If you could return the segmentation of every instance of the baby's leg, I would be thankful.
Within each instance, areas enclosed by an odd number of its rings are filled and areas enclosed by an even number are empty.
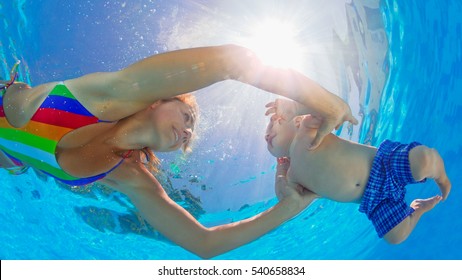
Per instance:
[[[423,214],[429,211],[434,208],[436,204],[440,202],[442,198],[441,196],[436,196],[426,199],[417,199],[412,202],[411,206],[415,211],[404,220],[396,226],[383,237],[388,243],[393,244],[398,244],[402,242],[407,239],[407,238],[414,229]]]
[[[409,152],[409,158],[411,170],[413,176],[416,181],[420,181],[426,178],[430,178],[434,179],[441,191],[443,200],[447,198],[451,188],[451,184],[445,170],[444,163],[441,157],[438,152],[434,149],[429,148],[421,145],[414,148]]]

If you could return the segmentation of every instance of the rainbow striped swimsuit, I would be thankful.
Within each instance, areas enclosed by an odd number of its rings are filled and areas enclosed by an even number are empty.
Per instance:
[[[59,165],[56,159],[55,152],[58,143],[63,136],[71,131],[88,125],[97,123],[101,121],[87,110],[73,95],[63,83],[55,86],[28,123],[24,127],[16,128],[10,126],[5,116],[3,105],[3,98],[0,98],[0,149],[18,165],[22,163],[37,169],[54,178],[68,185],[83,185],[91,183],[101,179],[121,164],[123,160],[107,172],[87,178],[77,178],[66,173]]]

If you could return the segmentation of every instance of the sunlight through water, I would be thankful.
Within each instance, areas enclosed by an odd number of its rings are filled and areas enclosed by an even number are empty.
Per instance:
[[[297,33],[295,28],[291,22],[273,19],[261,21],[250,30],[251,37],[243,39],[241,43],[256,52],[256,53],[265,64],[274,66],[300,69],[303,64],[304,57],[302,49],[297,41]]]

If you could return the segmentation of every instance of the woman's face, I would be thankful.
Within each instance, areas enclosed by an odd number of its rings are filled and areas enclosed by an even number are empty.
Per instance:
[[[196,115],[190,106],[178,100],[174,100],[172,101],[164,102],[154,107],[151,115],[156,133],[157,137],[155,143],[151,148],[156,151],[165,152],[177,150],[188,145],[191,139],[196,119]]]

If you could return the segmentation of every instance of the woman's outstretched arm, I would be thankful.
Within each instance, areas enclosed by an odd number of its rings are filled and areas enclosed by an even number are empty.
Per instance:
[[[209,258],[221,254],[255,240],[266,233],[275,228],[301,211],[313,201],[316,196],[308,194],[303,196],[294,190],[287,190],[286,195],[277,205],[258,215],[241,221],[209,228],[203,226],[183,208],[170,199],[154,176],[147,172],[144,168],[136,167],[136,164],[125,163],[115,171],[112,177],[114,188],[126,194],[148,222],[157,230],[165,236],[180,246],[203,258]],[[126,176],[130,176],[131,180],[119,179]]]
[[[115,120],[125,117],[138,111],[158,100],[197,90],[225,80],[235,80],[281,96],[285,96],[302,104],[322,118],[323,124],[320,129],[321,138],[346,121],[356,124],[357,120],[352,116],[350,108],[342,99],[326,90],[317,83],[301,73],[290,69],[273,67],[262,63],[255,53],[244,47],[233,45],[222,45],[224,46],[202,47],[172,51],[152,56],[135,63],[119,71],[110,73],[95,73],[73,80],[67,81],[72,91],[79,95],[83,93],[90,96],[77,97],[89,106],[100,106],[90,111],[107,115],[99,117],[109,120]],[[99,102],[91,102],[94,98]]]
[[[91,112],[100,119],[111,121],[116,121],[133,114],[149,106],[156,101],[203,88],[218,82],[230,79],[245,83],[275,94],[287,97],[301,103],[322,118],[323,122],[314,144],[319,144],[321,138],[346,121],[356,124],[356,120],[352,115],[349,106],[340,98],[326,90],[318,84],[301,73],[294,70],[269,66],[262,63],[255,53],[244,47],[233,45],[222,46],[193,48],[167,52],[149,57],[135,63],[119,71],[102,73],[93,73],[78,78],[65,81],[66,85],[78,100]],[[27,88],[14,90],[24,92],[23,96],[32,96],[28,93],[34,91],[37,100],[43,100],[49,92],[49,86],[57,83],[50,83],[46,86],[31,89]],[[18,103],[26,103],[15,107],[34,112],[35,105],[26,105],[31,101],[26,98],[20,99]],[[11,96],[17,94],[7,94]]]

